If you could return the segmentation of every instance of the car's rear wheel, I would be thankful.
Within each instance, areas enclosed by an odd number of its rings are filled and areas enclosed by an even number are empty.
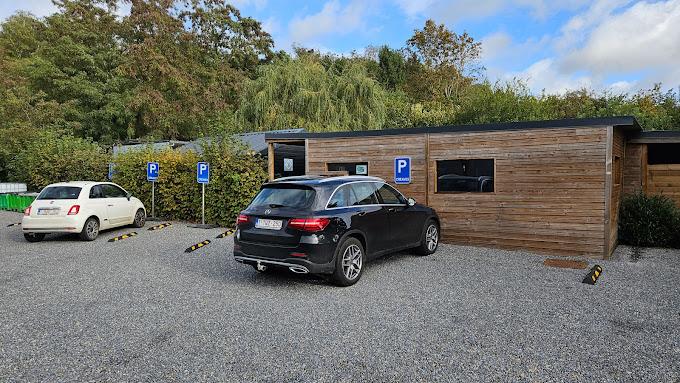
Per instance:
[[[138,209],[135,215],[133,223],[133,227],[140,228],[144,226],[146,221],[146,214],[144,210],[142,209]]]
[[[358,239],[351,237],[344,240],[338,248],[338,252],[336,258],[336,269],[333,275],[333,279],[339,286],[350,286],[357,282],[360,278],[362,274],[365,257],[363,246]]]
[[[24,233],[24,236],[27,241],[32,243],[41,241],[45,238],[45,234],[43,233]]]
[[[421,255],[428,255],[433,254],[437,250],[439,242],[439,225],[433,220],[428,220],[425,225],[423,229],[422,237],[420,246],[416,250],[417,253]]]
[[[80,234],[80,239],[87,241],[92,241],[96,239],[99,233],[99,221],[94,217],[89,217],[86,221]]]

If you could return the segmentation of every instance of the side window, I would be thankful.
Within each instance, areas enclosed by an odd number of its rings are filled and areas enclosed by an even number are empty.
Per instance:
[[[120,188],[116,186],[107,184],[103,185],[101,185],[103,190],[104,197],[107,198],[121,198],[126,197],[126,193]]]
[[[329,201],[327,208],[344,207],[348,206],[347,202],[351,193],[350,185],[345,185],[337,189]]]
[[[350,197],[349,205],[353,206],[364,205],[376,204],[378,203],[376,195],[376,191],[372,183],[368,182],[360,182],[358,183],[350,184],[351,188],[353,192]]]
[[[89,199],[103,198],[103,195],[101,185],[94,185],[90,190]]]
[[[397,192],[394,188],[387,184],[382,184],[378,189],[378,194],[380,195],[383,204],[404,204],[408,203],[406,202],[401,194]]]

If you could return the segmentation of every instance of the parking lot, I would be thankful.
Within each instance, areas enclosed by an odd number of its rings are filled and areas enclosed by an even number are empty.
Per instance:
[[[605,270],[595,286],[581,284],[585,270],[548,269],[542,265],[544,256],[482,248],[442,245],[436,254],[423,258],[404,252],[369,264],[359,284],[340,289],[318,278],[287,273],[261,274],[232,260],[232,238],[214,239],[225,229],[197,230],[179,222],[160,230],[136,229],[139,235],[110,244],[109,238],[136,230],[128,228],[104,232],[93,242],[80,242],[76,236],[51,235],[42,243],[25,243],[19,227],[6,226],[21,219],[19,214],[0,211],[0,381],[416,381],[646,381],[677,382],[680,378],[680,252],[648,248],[637,263],[629,260],[630,248],[619,247],[616,260],[598,262]],[[183,249],[208,238],[212,243],[189,254]]]

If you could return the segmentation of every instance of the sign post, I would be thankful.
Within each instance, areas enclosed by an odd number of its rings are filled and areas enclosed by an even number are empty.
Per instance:
[[[155,220],[155,183],[158,178],[159,174],[159,164],[156,162],[147,162],[147,180],[152,183],[152,206],[151,221]]]
[[[189,225],[190,227],[203,228],[205,229],[217,227],[217,225],[209,225],[205,224],[205,185],[209,183],[210,173],[210,167],[209,163],[205,162],[197,162],[197,182],[201,184],[202,190],[202,219],[200,225]]]

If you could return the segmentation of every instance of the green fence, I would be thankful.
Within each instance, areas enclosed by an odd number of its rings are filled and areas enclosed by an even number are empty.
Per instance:
[[[32,203],[36,196],[30,196],[15,194],[0,194],[0,210],[4,210],[21,212]]]

